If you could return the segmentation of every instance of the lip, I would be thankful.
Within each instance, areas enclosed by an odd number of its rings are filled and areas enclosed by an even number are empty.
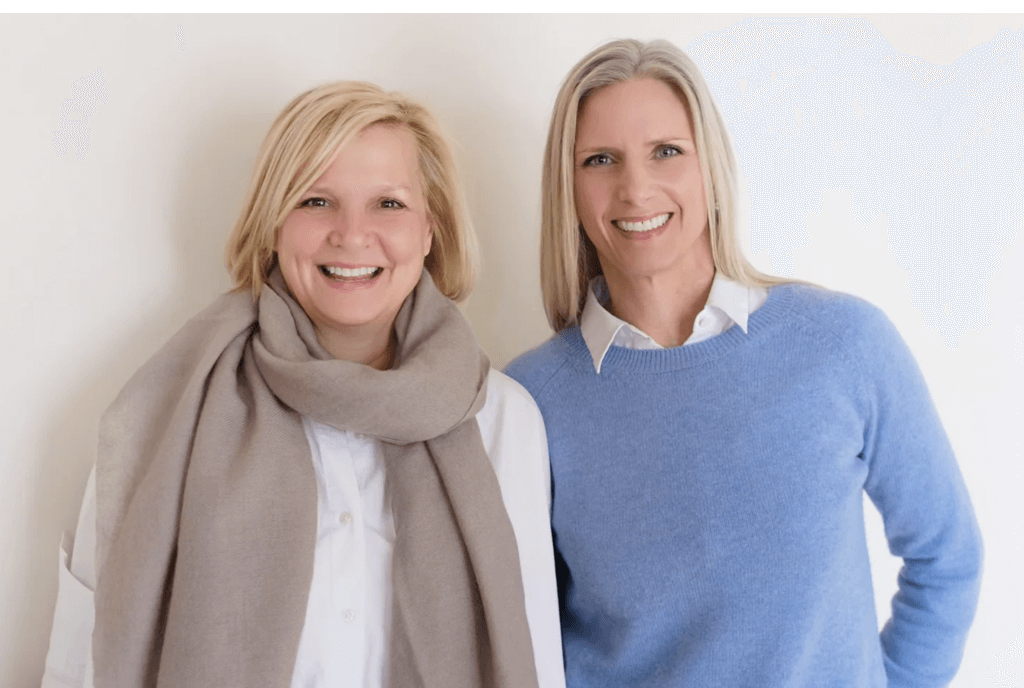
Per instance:
[[[355,291],[373,288],[379,283],[387,270],[385,266],[369,264],[361,264],[333,261],[328,262],[316,263],[316,271],[327,287],[335,291]],[[370,268],[381,268],[380,272],[373,277],[350,280],[343,280],[333,279],[322,272],[321,267],[330,267],[347,269]]]
[[[637,223],[647,221],[662,215],[673,215],[672,211],[663,211],[652,213],[647,215],[627,217],[620,217],[614,218],[613,222],[624,222]]]
[[[361,264],[332,261],[328,262],[320,262],[316,263],[318,268],[322,266],[342,268],[346,269],[371,268],[386,267],[378,264]]]
[[[609,223],[615,231],[618,236],[625,238],[631,241],[649,241],[663,234],[671,225],[676,216],[676,212],[660,212],[641,216],[616,218]],[[643,232],[631,232],[620,228],[615,223],[619,221],[632,222],[643,222],[665,214],[669,215],[668,220],[658,228]]]

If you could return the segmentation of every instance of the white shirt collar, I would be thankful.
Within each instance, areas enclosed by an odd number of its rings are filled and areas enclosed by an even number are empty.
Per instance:
[[[606,306],[611,300],[604,277],[600,275],[591,280],[586,301],[580,319],[581,333],[591,355],[598,375],[607,350],[613,345],[636,349],[663,349],[647,334],[610,313]],[[707,302],[695,321],[693,332],[684,345],[695,343],[719,334],[735,323],[746,333],[749,314],[761,305],[767,297],[767,289],[760,287],[749,287],[735,281],[716,271]]]

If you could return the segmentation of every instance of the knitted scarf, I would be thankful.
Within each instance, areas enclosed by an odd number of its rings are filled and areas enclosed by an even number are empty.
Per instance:
[[[395,320],[395,363],[387,372],[332,358],[319,343],[311,320],[288,293],[276,269],[256,303],[249,294],[227,293],[182,328],[128,383],[102,419],[97,470],[97,580],[93,645],[96,687],[216,688],[290,685],[312,578],[317,516],[315,475],[301,417],[380,439],[383,447],[396,531],[393,565],[393,611],[387,681],[390,687],[525,687],[537,685],[515,537],[474,416],[484,403],[489,363],[457,308],[437,290],[426,270]]]

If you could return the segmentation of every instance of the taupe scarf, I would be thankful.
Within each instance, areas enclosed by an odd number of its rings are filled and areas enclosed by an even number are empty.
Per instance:
[[[289,687],[311,584],[317,520],[317,486],[300,414],[335,427],[382,439],[396,529],[393,570],[393,612],[387,683],[395,687],[525,687],[537,685],[515,537],[474,416],[484,403],[489,364],[457,308],[438,292],[426,270],[396,319],[396,362],[388,372],[334,359],[319,345],[313,325],[275,272],[255,305],[250,294],[226,294],[186,325],[129,382],[102,419],[97,474],[97,583],[93,643],[96,688],[170,688]]]

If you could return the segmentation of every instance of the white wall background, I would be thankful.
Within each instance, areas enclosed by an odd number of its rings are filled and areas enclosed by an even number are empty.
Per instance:
[[[298,92],[324,81],[345,78],[369,80],[417,96],[432,108],[459,144],[458,155],[483,253],[483,273],[465,311],[496,367],[550,335],[541,309],[537,270],[540,166],[549,113],[560,79],[579,57],[611,37],[668,38],[682,47],[734,30],[744,16],[691,16],[617,16],[254,16],[7,16],[0,18],[0,211],[3,336],[0,345],[0,685],[16,688],[38,685],[48,640],[57,581],[57,548],[62,531],[73,527],[95,450],[96,422],[125,381],[183,322],[229,286],[220,258],[260,142],[276,113]],[[782,253],[761,230],[755,264],[863,296],[887,311],[919,360],[957,453],[987,542],[986,570],[979,610],[956,686],[1024,686],[1024,574],[1021,440],[1024,370],[1024,255],[1020,240],[1021,155],[1000,162],[965,170],[968,181],[984,173],[986,204],[1004,208],[977,221],[926,222],[897,258],[889,244],[903,229],[890,211],[864,214],[864,191],[855,180],[825,179],[814,210],[802,213],[785,229],[804,237]],[[997,39],[1010,42],[1010,78],[998,113],[989,106],[986,136],[1021,130],[1021,32],[1024,16],[867,17],[867,27],[883,36],[889,56],[920,58],[912,67],[962,69],[961,56]],[[981,289],[965,302],[940,301],[938,315],[911,292],[906,254],[934,254],[951,231],[960,238],[957,251],[987,256],[984,268],[971,273]],[[898,565],[886,552],[879,521],[868,508],[880,616],[885,617]],[[926,110],[907,105],[907,133],[937,126]],[[952,313],[967,323],[952,340],[941,316]],[[759,139],[747,136],[739,160],[752,170],[757,164],[749,152]],[[749,173],[751,199],[763,196],[755,174]],[[758,104],[747,104],[747,125],[758,122]],[[771,208],[750,208],[755,225]],[[908,183],[918,171],[907,167],[900,172]],[[761,58],[748,57],[747,68],[756,70]]]

